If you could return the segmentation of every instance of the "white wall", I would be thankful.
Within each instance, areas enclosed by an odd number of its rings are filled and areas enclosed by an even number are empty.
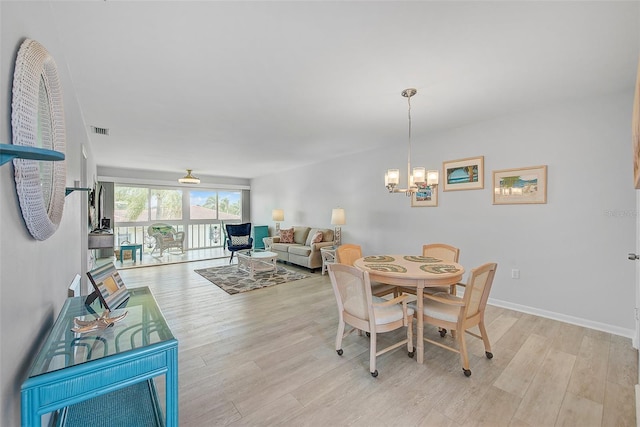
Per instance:
[[[432,135],[414,133],[412,165],[441,170],[443,161],[485,155],[485,188],[480,190],[440,192],[438,208],[411,208],[408,198],[399,194],[388,194],[383,185],[384,170],[393,166],[406,171],[406,135],[401,133],[388,150],[373,151],[252,180],[252,221],[256,224],[269,224],[273,233],[272,208],[282,208],[285,212],[284,226],[297,225],[330,226],[331,208],[340,206],[346,209],[347,223],[343,228],[343,243],[361,243],[365,254],[388,253],[421,253],[422,243],[445,242],[461,248],[461,262],[467,270],[486,262],[495,261],[499,265],[491,296],[494,303],[549,316],[631,337],[634,329],[634,264],[626,259],[626,253],[635,251],[636,205],[632,180],[631,124],[632,91],[529,111]],[[492,205],[492,170],[531,166],[548,164],[548,203],[539,205]],[[520,269],[520,280],[510,279],[513,268]]]
[[[0,383],[1,391],[0,426],[16,426],[20,424],[20,387],[36,351],[59,311],[67,293],[67,288],[77,274],[82,274],[81,261],[86,255],[86,230],[88,222],[86,211],[81,211],[81,199],[88,196],[86,192],[75,192],[66,197],[62,221],[56,233],[45,241],[36,241],[30,236],[22,219],[13,178],[13,166],[11,162],[0,167],[0,290]],[[89,156],[86,179],[89,183],[95,175],[95,168],[81,114],[72,89],[72,82],[67,70],[61,42],[57,36],[48,3],[16,2],[0,2],[0,84],[0,143],[11,143],[11,91],[15,58],[21,42],[27,37],[37,40],[47,48],[56,61],[62,85],[66,118],[67,144],[66,150],[67,186],[72,186],[75,180],[82,181],[80,174],[81,151],[83,143]]]
[[[632,96],[630,92],[532,111],[427,136],[415,132],[414,164],[439,169],[442,161],[478,155],[485,155],[485,178],[489,184],[491,170],[542,164],[549,164],[549,192],[547,205],[525,206],[492,206],[489,185],[483,190],[441,193],[438,208],[412,208],[404,196],[387,194],[382,186],[384,169],[394,166],[403,169],[406,158],[405,137],[401,132],[388,150],[374,151],[252,180],[252,222],[272,225],[271,208],[285,209],[285,225],[302,224],[329,226],[331,208],[342,205],[347,211],[347,225],[343,227],[343,241],[362,243],[365,253],[402,252],[418,253],[424,242],[444,241],[461,247],[461,261],[468,269],[487,261],[498,261],[499,267],[492,296],[496,300],[522,306],[629,336],[633,328],[634,264],[626,260],[626,253],[635,250],[636,206],[631,174],[630,120]],[[14,186],[12,164],[0,166],[0,385],[1,389],[0,426],[19,426],[19,389],[35,351],[62,305],[68,285],[81,270],[87,218],[80,205],[84,193],[75,192],[66,198],[64,215],[57,233],[42,243],[31,239],[22,220]],[[73,93],[72,80],[65,65],[63,49],[47,2],[0,2],[0,142],[9,142],[12,74],[16,51],[25,36],[39,40],[56,58],[63,87],[67,129],[67,186],[80,179],[80,153],[84,144],[88,154],[87,183],[94,181],[96,170],[81,112]],[[510,268],[521,269],[521,280],[510,280]]]

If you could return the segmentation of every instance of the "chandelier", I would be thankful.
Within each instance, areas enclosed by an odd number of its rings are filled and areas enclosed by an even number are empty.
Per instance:
[[[200,183],[200,179],[191,175],[192,171],[191,169],[187,169],[187,175],[183,177],[178,179],[178,182],[182,184],[198,184]]]
[[[432,188],[438,184],[438,170],[432,170],[426,171],[424,167],[415,167],[411,170],[411,105],[410,100],[418,91],[414,88],[409,88],[402,91],[402,96],[407,98],[408,104],[408,150],[407,173],[407,189],[398,188],[400,172],[398,169],[388,169],[385,175],[385,185],[390,193],[404,193],[410,197],[415,193],[427,187]]]

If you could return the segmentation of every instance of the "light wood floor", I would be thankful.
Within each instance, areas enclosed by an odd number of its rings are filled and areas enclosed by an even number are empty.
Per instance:
[[[469,336],[472,377],[463,376],[458,355],[425,343],[425,363],[419,366],[402,348],[378,357],[379,378],[373,379],[368,371],[368,338],[352,334],[343,341],[344,356],[339,357],[334,350],[337,310],[329,279],[316,272],[307,279],[235,295],[228,295],[192,270],[227,263],[227,259],[205,261],[120,271],[127,287],[150,286],[179,343],[179,419],[182,427],[227,425],[236,426],[343,426],[636,426],[634,386],[638,378],[637,352],[626,338],[500,308],[488,307],[486,319],[494,357],[486,360],[481,342]],[[380,334],[380,345],[399,337],[396,333]],[[437,329],[425,327],[426,333],[438,337]]]
[[[231,253],[221,248],[211,248],[187,250],[183,252],[174,248],[164,251],[162,257],[157,250],[152,255],[150,247],[143,246],[143,251],[142,260],[139,259],[139,250],[136,254],[136,260],[132,260],[130,251],[123,251],[124,260],[121,263],[115,256],[96,259],[96,265],[101,265],[105,263],[114,263],[118,270],[162,265],[223,258],[229,258]],[[118,249],[115,250],[118,254]]]

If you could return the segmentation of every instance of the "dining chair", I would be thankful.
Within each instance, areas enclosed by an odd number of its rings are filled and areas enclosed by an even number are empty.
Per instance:
[[[443,260],[445,262],[459,263],[459,259],[460,249],[450,245],[442,243],[423,244],[423,256],[428,257],[432,257]],[[446,287],[425,288],[426,293],[434,293],[443,291],[448,292],[452,295],[456,295],[457,283]]]
[[[442,260],[444,262],[449,262],[458,263],[460,250],[453,246],[442,243],[423,244],[422,256],[426,257],[430,257]],[[423,290],[424,294],[433,294],[439,292],[447,292],[455,296],[456,294],[457,283],[449,286],[435,287],[425,287]],[[416,295],[416,287],[401,287],[399,290],[403,292]]]
[[[412,329],[414,310],[407,306],[407,301],[408,296],[404,295],[388,300],[373,295],[368,272],[362,271],[355,267],[337,263],[327,265],[332,286],[337,302],[339,314],[339,321],[335,344],[335,348],[338,355],[343,356],[342,340],[354,331],[359,330],[368,332],[370,337],[370,372],[373,377],[377,377],[376,358],[380,355],[406,344],[409,358],[413,358],[416,349],[413,344]],[[403,327],[407,329],[405,338],[381,350],[377,350],[377,333],[392,331]],[[353,327],[345,333],[346,323]]]
[[[464,294],[461,298],[445,292],[424,295],[423,320],[425,324],[431,324],[441,328],[440,334],[443,338],[442,331],[448,329],[458,332],[455,336],[458,345],[458,349],[424,337],[420,337],[426,342],[437,345],[448,350],[459,353],[461,357],[463,373],[467,377],[471,375],[465,337],[465,333],[482,340],[484,344],[486,357],[492,360],[493,356],[485,325],[484,318],[485,309],[497,267],[497,263],[488,263],[472,270],[466,285],[458,284],[465,287]],[[468,330],[474,326],[479,327],[480,336]]]
[[[337,247],[336,252],[337,262],[341,264],[352,266],[357,259],[363,257],[361,246],[356,244],[343,244]],[[372,293],[374,296],[381,297],[385,295],[392,294],[396,297],[400,294],[397,286],[375,282],[371,282]]]

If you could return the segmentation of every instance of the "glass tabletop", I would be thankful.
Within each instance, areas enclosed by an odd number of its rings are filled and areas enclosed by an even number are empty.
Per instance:
[[[241,255],[248,258],[270,258],[277,257],[277,253],[272,252],[267,250],[257,249],[251,249],[253,250],[239,251],[236,254]]]
[[[104,311],[97,301],[88,306],[84,303],[86,296],[75,297],[67,299],[47,338],[33,363],[29,372],[29,378],[83,363],[175,339],[170,330],[149,288],[141,287],[128,289],[130,296],[129,300],[118,309],[110,313],[111,317],[126,313],[124,318],[106,329],[80,334],[70,330],[75,326],[74,317],[83,320],[92,320],[98,318]]]

